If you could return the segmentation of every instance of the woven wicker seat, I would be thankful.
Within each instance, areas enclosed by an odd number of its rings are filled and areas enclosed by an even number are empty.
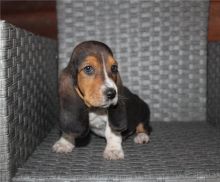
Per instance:
[[[88,145],[79,147],[69,155],[62,155],[56,154],[51,151],[52,144],[58,139],[58,132],[54,129],[48,137],[37,149],[21,169],[19,169],[14,180],[19,182],[28,181],[71,181],[158,181],[179,181],[183,182],[188,181],[219,181],[220,179],[220,135],[219,131],[210,126],[204,122],[195,123],[195,122],[178,123],[174,122],[169,123],[159,122],[153,123],[154,131],[151,138],[151,143],[147,145],[138,145],[133,142],[133,137],[129,138],[123,145],[125,153],[125,160],[119,161],[105,161],[102,156],[105,145],[105,140],[92,135],[88,140]]]
[[[9,24],[0,20],[0,178],[1,182],[12,181],[49,181],[53,182],[74,181],[180,181],[220,181],[220,93],[220,42],[207,43],[208,0],[192,1],[171,0],[167,1],[159,0],[141,1],[125,0],[105,1],[76,0],[74,1],[57,1],[59,39],[59,43],[36,35]],[[133,136],[127,139],[123,144],[126,159],[118,161],[105,161],[102,156],[105,145],[105,140],[92,134],[83,140],[77,142],[78,146],[73,152],[67,155],[53,153],[51,149],[53,143],[59,138],[59,132],[56,126],[59,118],[58,106],[57,81],[58,73],[67,63],[73,48],[77,43],[90,39],[101,40],[111,47],[120,66],[120,71],[124,84],[148,103],[151,110],[151,119],[153,130],[150,143],[146,145],[138,145],[133,142]]]

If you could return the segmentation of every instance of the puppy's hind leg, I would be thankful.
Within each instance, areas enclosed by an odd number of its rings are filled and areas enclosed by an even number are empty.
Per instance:
[[[150,140],[149,136],[148,131],[145,127],[143,123],[139,123],[137,127],[136,128],[136,135],[134,139],[134,142],[138,144],[144,144],[149,142]]]

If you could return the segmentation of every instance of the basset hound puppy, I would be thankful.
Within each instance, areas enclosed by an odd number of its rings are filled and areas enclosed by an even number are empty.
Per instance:
[[[75,139],[78,137],[82,137],[88,134],[89,130],[100,136],[105,137],[107,143],[103,155],[104,158],[108,160],[124,159],[124,153],[122,147],[122,138],[136,132],[134,142],[138,144],[148,143],[151,130],[149,123],[150,117],[150,111],[148,105],[136,95],[130,92],[122,83],[118,69],[118,64],[114,57],[110,48],[103,43],[96,41],[85,41],[76,46],[73,52],[69,63],[65,69],[62,72],[59,79],[60,115],[60,128],[62,132],[62,136],[53,146],[53,151],[60,153],[67,153],[72,151],[75,146]]]

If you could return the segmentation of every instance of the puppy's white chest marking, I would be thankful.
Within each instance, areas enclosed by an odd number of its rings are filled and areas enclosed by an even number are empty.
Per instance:
[[[104,110],[100,111],[89,112],[89,119],[90,129],[96,134],[100,136],[105,137],[106,124],[107,124],[108,119],[107,112]]]

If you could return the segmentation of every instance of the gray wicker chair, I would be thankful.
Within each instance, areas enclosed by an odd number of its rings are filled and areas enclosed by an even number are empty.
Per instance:
[[[55,128],[58,117],[57,80],[58,71],[57,52],[56,42],[33,34],[2,21],[0,23],[0,143],[0,181],[14,181],[18,182],[35,181],[49,181],[53,182],[74,181],[176,181],[184,182],[189,181],[220,181],[220,66],[220,43],[215,42],[207,44],[207,38],[208,0],[192,1],[171,0],[167,1],[158,0],[150,1],[117,0],[111,1],[70,0],[66,1],[57,1],[59,38],[59,69],[63,68],[67,63],[73,47],[82,40],[94,39],[105,42],[112,48],[120,66],[120,71],[125,85],[138,94],[149,103],[152,113],[152,122],[153,130],[150,143],[146,145],[135,145],[131,136],[123,143],[126,159],[119,161],[107,161],[102,158],[102,153],[105,146],[104,139],[91,135],[85,140],[78,142],[79,146],[71,154],[65,155],[56,154],[51,151],[51,147],[59,136],[59,131]]]

